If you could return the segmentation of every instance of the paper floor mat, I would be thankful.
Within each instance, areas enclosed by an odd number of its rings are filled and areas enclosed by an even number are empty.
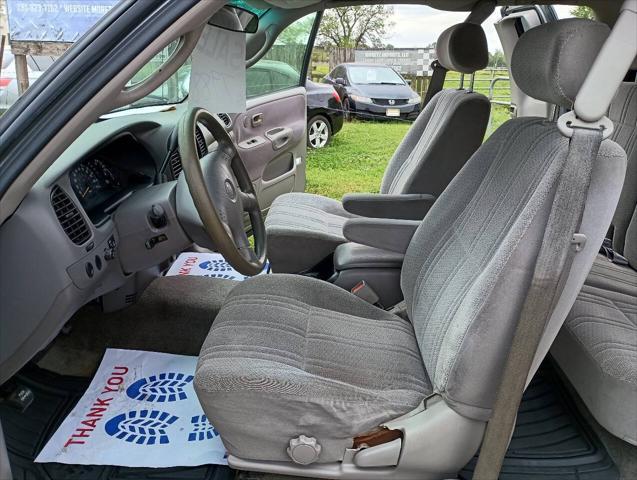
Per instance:
[[[86,392],[34,461],[92,465],[112,465],[134,467],[156,467],[193,466],[207,464],[227,464],[225,450],[218,433],[208,421],[197,399],[193,386],[197,357],[142,351],[108,349],[105,354],[100,366]]]

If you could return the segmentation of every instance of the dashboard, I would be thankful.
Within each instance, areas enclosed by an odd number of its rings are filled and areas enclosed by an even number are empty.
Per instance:
[[[160,273],[163,264],[176,252],[184,250],[192,243],[179,224],[174,206],[177,182],[182,167],[178,149],[179,140],[176,126],[187,108],[185,104],[152,112],[136,112],[104,118],[90,126],[47,169],[0,231],[0,262],[3,266],[0,282],[0,319],[19,318],[17,322],[1,322],[0,349],[0,383],[19,368],[56,335],[63,323],[83,305],[97,298],[105,312],[121,309],[135,302],[137,292]],[[200,155],[205,154],[214,140],[207,129],[198,129],[196,139]]]
[[[118,206],[135,191],[153,185],[156,174],[155,162],[146,149],[139,144],[131,133],[123,133],[105,145],[77,163],[69,172],[69,179],[71,187],[85,212],[94,225],[100,225],[105,222]]]

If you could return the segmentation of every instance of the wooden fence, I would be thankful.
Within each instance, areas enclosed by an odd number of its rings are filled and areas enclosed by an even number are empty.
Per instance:
[[[347,63],[355,61],[355,50],[351,48],[339,48],[332,48],[329,53],[329,69],[330,71],[338,65],[342,63]]]
[[[300,70],[303,64],[306,51],[306,45],[273,45],[263,58],[264,59],[277,61],[285,63],[291,66],[297,70]]]

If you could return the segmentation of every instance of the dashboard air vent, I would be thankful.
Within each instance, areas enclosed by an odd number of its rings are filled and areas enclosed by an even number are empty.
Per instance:
[[[226,126],[226,128],[228,128],[232,125],[232,121],[229,115],[225,113],[220,113],[216,115],[223,121],[223,122]]]
[[[69,196],[59,186],[55,186],[52,191],[51,196],[51,200],[52,206],[63,229],[72,242],[78,245],[85,243],[91,236],[90,230],[83,216]]]
[[[204,156],[208,154],[208,149],[206,141],[202,131],[197,126],[195,135],[196,139],[197,147],[198,154],[200,159],[204,157]]]
[[[173,180],[176,180],[182,171],[182,164],[180,154],[178,150],[174,150],[171,154],[169,159],[169,163],[168,167],[172,176]]]

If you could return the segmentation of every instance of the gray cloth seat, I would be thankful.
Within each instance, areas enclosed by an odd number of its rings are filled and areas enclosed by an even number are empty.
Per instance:
[[[288,462],[287,441],[301,435],[315,437],[322,449],[317,462],[341,461],[354,436],[411,411],[429,395],[436,395],[445,407],[473,422],[485,422],[490,418],[504,362],[533,273],[536,258],[548,221],[557,184],[569,150],[569,142],[553,123],[541,118],[520,118],[507,122],[487,140],[445,190],[417,229],[406,252],[401,277],[408,321],[367,304],[350,293],[316,279],[293,275],[276,274],[249,279],[234,290],[220,311],[203,346],[195,374],[195,388],[206,415],[217,428],[229,453],[243,459]],[[543,100],[564,105],[571,103],[609,30],[598,22],[577,19],[557,22],[538,27],[538,33],[519,40],[514,58],[557,38],[547,55],[565,63],[562,54],[575,56],[577,63],[544,80],[536,67],[515,79],[525,92],[532,83],[545,82]],[[595,213],[609,225],[625,172],[625,154],[616,143],[603,141],[594,167],[589,198],[595,199]],[[585,248],[576,257],[564,287],[566,307],[556,321],[561,324],[595,258],[595,249]],[[592,242],[602,241],[604,230],[590,231],[583,227]],[[570,248],[570,235],[565,235],[564,248]]]
[[[618,437],[637,446],[637,209],[637,83],[624,83],[620,88],[610,108],[608,117],[614,122],[615,128],[612,138],[626,150],[628,163],[626,179],[612,223],[612,249],[627,258],[629,265],[612,264],[603,254],[597,258],[579,296],[552,348],[552,354],[592,414],[602,426]]]
[[[232,291],[202,348],[197,373],[197,392],[205,398],[214,391],[214,425],[224,436],[224,444],[230,452],[244,453],[249,444],[250,458],[286,460],[284,447],[290,439],[307,432],[320,437],[326,458],[339,458],[354,436],[371,429],[384,420],[414,409],[432,390],[409,322],[373,306],[332,284],[307,277],[280,274],[257,277],[241,284]],[[232,425],[247,412],[252,412],[249,422],[244,422],[239,431]],[[330,421],[325,422],[328,409]],[[272,432],[264,438],[263,431]],[[241,401],[235,401],[240,391]]]
[[[490,114],[490,103],[484,95],[463,89],[451,90],[442,90],[431,99],[410,129],[389,162],[380,187],[380,193],[393,194],[426,193],[438,197],[482,142]],[[280,273],[296,273],[309,269],[334,252],[338,245],[346,242],[342,227],[344,221],[352,216],[345,211],[341,202],[316,195],[299,193],[290,193],[278,197],[272,204],[265,222],[268,239],[269,258],[274,271]],[[446,68],[469,73],[485,67],[488,60],[486,38],[481,26],[463,23],[446,30],[441,36],[445,41],[439,42],[438,55]]]

